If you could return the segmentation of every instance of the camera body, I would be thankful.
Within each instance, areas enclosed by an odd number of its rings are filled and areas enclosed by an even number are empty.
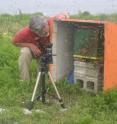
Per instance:
[[[40,60],[40,64],[49,65],[47,64],[52,64],[53,63],[52,54],[52,43],[49,43],[48,45],[41,47],[41,53]]]

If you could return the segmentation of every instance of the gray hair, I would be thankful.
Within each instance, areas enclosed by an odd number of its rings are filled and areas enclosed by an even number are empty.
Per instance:
[[[46,17],[42,16],[33,16],[32,18],[31,16],[29,23],[29,27],[31,31],[35,32],[36,30],[41,31],[41,29],[45,26],[43,25],[47,25],[48,24],[47,19]]]

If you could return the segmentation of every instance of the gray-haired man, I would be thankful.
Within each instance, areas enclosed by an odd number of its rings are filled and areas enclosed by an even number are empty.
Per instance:
[[[41,16],[35,16],[31,18],[29,22],[29,26],[23,28],[23,29],[16,33],[17,34],[13,37],[13,41],[12,39],[14,45],[21,48],[20,53],[18,64],[19,64],[20,78],[22,80],[30,80],[29,71],[29,65],[31,62],[32,58],[38,59],[40,55],[41,52],[39,48],[40,44],[43,45],[47,45],[51,40],[51,36],[53,27],[53,23],[54,19],[63,19],[68,17],[69,16],[65,13],[61,13],[63,14],[58,14],[57,16],[48,18]]]

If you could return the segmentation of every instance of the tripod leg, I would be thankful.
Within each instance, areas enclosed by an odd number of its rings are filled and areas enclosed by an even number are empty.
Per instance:
[[[65,108],[63,101],[59,93],[54,81],[50,72],[48,72],[48,74],[52,83],[58,97],[60,104],[62,108]]]
[[[42,77],[42,103],[45,103],[45,92],[46,94],[45,85],[45,73],[43,71],[42,75],[41,79]]]
[[[39,72],[37,78],[35,86],[33,92],[32,96],[31,101],[28,106],[27,108],[30,110],[33,108],[34,101],[36,93],[38,87],[39,81],[41,77],[41,72]]]
[[[35,97],[38,86],[41,75],[41,72],[39,72],[37,78],[36,83],[34,88],[32,97],[31,102],[33,102]]]

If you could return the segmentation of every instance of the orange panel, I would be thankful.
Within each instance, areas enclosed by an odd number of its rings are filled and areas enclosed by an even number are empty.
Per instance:
[[[117,24],[109,23],[105,23],[104,29],[105,35],[104,33],[105,37],[104,50],[104,90],[107,90],[112,88],[117,87],[117,52],[116,54],[117,50]]]

